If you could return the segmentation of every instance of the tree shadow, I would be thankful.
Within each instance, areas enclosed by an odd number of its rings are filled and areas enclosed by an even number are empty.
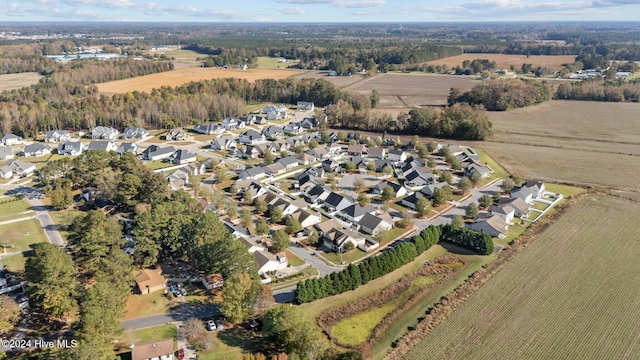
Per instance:
[[[479,255],[479,254],[475,252],[458,246],[453,244],[441,241],[441,242],[437,243],[440,245],[449,252],[453,254],[462,255]]]
[[[235,326],[231,328],[219,331],[217,335],[219,340],[228,346],[240,348],[245,352],[251,353],[262,352],[266,352],[270,353],[275,351],[270,341],[262,337],[261,333],[250,330],[248,324],[243,323],[243,324]]]

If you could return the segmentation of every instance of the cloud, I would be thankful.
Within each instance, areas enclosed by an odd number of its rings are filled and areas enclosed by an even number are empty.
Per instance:
[[[285,7],[275,8],[275,10],[283,14],[288,15],[303,15],[306,13],[305,10],[299,7],[295,6],[296,7]]]
[[[66,4],[70,6],[86,5],[90,5],[98,7],[107,8],[129,8],[134,6],[135,4],[128,0],[61,0]]]
[[[196,17],[211,17],[226,20],[232,20],[247,19],[250,17],[245,14],[233,11],[217,9],[200,9],[193,7],[188,7],[172,6],[154,3],[146,3],[136,7],[136,9],[146,15],[158,16],[171,15],[178,15]]]
[[[621,6],[634,5],[638,5],[640,4],[640,0],[596,0],[592,2],[592,6],[597,7],[612,7]]]
[[[335,3],[335,0],[276,0],[274,1],[280,3],[297,4],[331,4]]]
[[[275,2],[282,3],[293,4],[310,5],[325,4],[332,5],[336,7],[345,8],[363,8],[374,7],[386,4],[386,0],[274,0]]]

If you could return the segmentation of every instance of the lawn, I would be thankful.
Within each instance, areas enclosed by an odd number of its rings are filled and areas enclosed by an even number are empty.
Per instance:
[[[29,220],[21,221],[0,226],[0,234],[2,234],[1,243],[9,244],[13,247],[6,249],[10,252],[29,249],[29,245],[42,242],[46,242],[48,241],[39,221],[36,219],[31,219]]]
[[[288,262],[289,265],[293,267],[298,266],[304,265],[306,263],[305,262],[290,251],[289,250],[285,250],[285,252]]]
[[[477,147],[472,149],[478,154],[479,159],[481,163],[485,163],[494,171],[490,175],[490,179],[499,178],[503,179],[507,178],[511,175],[483,149]]]
[[[145,295],[136,294],[128,296],[125,311],[125,317],[121,320],[127,320],[151,315],[164,313],[177,304],[176,300],[169,300],[166,295],[163,294],[163,291],[158,291]]]
[[[359,260],[367,255],[368,253],[357,248],[352,249],[341,254],[333,252],[321,252],[322,256],[329,261],[335,264],[339,264],[343,263],[348,264]]]
[[[523,222],[523,225],[516,225],[515,223],[520,219],[514,219],[514,224],[509,226],[507,234],[504,239],[493,238],[494,243],[499,245],[506,246],[513,240],[517,238],[525,231],[527,227],[529,227],[531,223],[527,222]],[[539,213],[531,212],[533,214],[539,215]]]
[[[166,324],[164,325],[142,329],[134,331],[135,336],[139,339],[137,343],[145,343],[153,341],[161,340],[167,338],[172,338],[177,339],[177,329],[175,325],[171,324]],[[174,343],[174,350],[177,350],[177,348]]]
[[[4,198],[0,201],[8,201],[4,203],[0,203],[0,221],[3,221],[2,216],[13,215],[28,211],[30,210],[31,206],[25,198],[13,201],[9,198]]]
[[[640,228],[628,225],[637,222],[640,205],[618,199],[599,196],[590,196],[583,199],[544,232],[520,254],[507,264],[441,324],[428,334],[420,336],[421,342],[408,354],[402,357],[408,359],[500,359],[504,358],[537,359],[612,359],[632,358],[640,352],[640,307],[637,302],[640,279],[637,275],[637,260],[640,256]]]
[[[174,164],[167,162],[162,161],[164,160],[155,160],[157,161],[152,161],[145,164],[146,167],[152,170],[154,170],[166,168],[174,166]]]
[[[7,267],[10,271],[15,272],[23,271],[24,269],[26,260],[28,256],[24,255],[24,253],[17,254],[6,257],[0,259],[0,263]]]
[[[565,185],[550,183],[545,183],[545,187],[546,191],[561,194],[567,199],[573,196],[586,192],[587,190],[583,188],[573,186]]]
[[[299,60],[288,60],[282,63],[278,61],[284,58],[278,57],[258,57],[257,62],[258,68],[286,68],[289,66],[299,63]]]
[[[531,207],[532,209],[536,209],[542,211],[546,210],[549,205],[547,204],[542,203],[538,202],[533,202],[533,204]]]
[[[211,348],[205,351],[198,351],[198,360],[217,360],[242,359],[242,353],[255,353],[260,351],[263,347],[260,338],[256,337],[254,333],[239,326],[225,329],[221,331],[215,331]]]

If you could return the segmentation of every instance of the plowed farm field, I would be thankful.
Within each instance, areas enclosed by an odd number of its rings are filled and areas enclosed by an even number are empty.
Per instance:
[[[528,57],[524,55],[496,54],[478,53],[467,53],[460,55],[426,62],[427,65],[447,65],[450,69],[462,64],[465,60],[472,61],[476,59],[485,59],[496,62],[497,68],[509,69],[512,64],[519,70],[523,64],[530,64],[535,68],[539,66],[543,68],[548,68],[554,70],[561,70],[564,64],[572,64],[576,61],[573,55],[560,56],[531,55]]]
[[[130,91],[149,92],[154,88],[158,88],[164,86],[177,86],[195,81],[208,80],[220,78],[238,78],[245,79],[252,82],[258,79],[282,79],[302,73],[303,71],[283,69],[251,69],[242,71],[238,69],[206,68],[199,67],[197,68],[186,68],[121,80],[113,81],[97,85],[100,93],[105,94],[121,93]]]
[[[593,195],[584,198],[554,224],[541,233],[536,241],[503,268],[439,326],[423,339],[405,358],[414,359],[640,359],[640,275],[637,270],[637,261],[640,256],[640,227],[636,226],[640,218],[640,205],[618,199]]]

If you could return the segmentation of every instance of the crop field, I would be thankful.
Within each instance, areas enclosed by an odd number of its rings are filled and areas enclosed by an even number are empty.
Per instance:
[[[286,60],[286,62],[280,62],[281,58],[275,57],[277,58],[269,57],[258,57],[257,62],[258,68],[279,69],[283,69],[295,64],[299,63],[299,60]]]
[[[640,171],[640,103],[611,103],[589,102],[553,101],[533,107],[503,112],[492,112],[488,114],[493,124],[494,136],[482,145],[495,159],[511,172],[531,177],[636,189],[640,188],[636,176]]]
[[[472,61],[476,59],[485,59],[496,62],[498,68],[510,69],[510,65],[514,65],[517,69],[521,68],[523,64],[530,64],[535,68],[539,66],[544,68],[548,68],[554,70],[561,70],[564,64],[573,64],[575,60],[574,56],[570,55],[564,56],[556,56],[534,55],[529,56],[523,55],[498,54],[476,53],[466,53],[461,55],[425,62],[429,65],[447,65],[450,69],[462,64],[464,60]]]
[[[43,76],[35,72],[27,72],[29,73],[7,74],[0,75],[0,92],[7,90],[11,90],[33,85],[38,83]]]
[[[328,76],[328,71],[311,71],[303,74],[297,75],[293,77],[298,78],[305,78],[324,79],[330,82],[339,88],[343,88],[350,85],[365,79],[365,75],[341,76]]]
[[[452,87],[468,90],[481,82],[471,77],[427,74],[379,74],[362,80],[345,87],[344,90],[369,96],[372,90],[377,90],[380,95],[380,108],[393,108],[402,107],[406,108],[426,106],[437,106],[446,105],[447,101],[447,97]]]
[[[640,205],[617,199],[594,195],[586,197],[541,234],[538,239],[497,273],[459,308],[425,338],[404,358],[413,359],[631,359],[640,358],[640,277],[637,272],[637,260],[640,256],[640,227],[634,226],[640,219]]]
[[[238,78],[245,79],[251,82],[260,79],[265,79],[270,78],[278,80],[302,73],[303,71],[296,70],[274,69],[251,69],[243,71],[238,69],[206,68],[198,67],[196,68],[185,68],[154,74],[109,82],[103,83],[97,85],[100,93],[107,94],[120,93],[134,91],[149,92],[154,88],[158,88],[162,86],[177,86],[195,81],[207,80],[221,78]]]

